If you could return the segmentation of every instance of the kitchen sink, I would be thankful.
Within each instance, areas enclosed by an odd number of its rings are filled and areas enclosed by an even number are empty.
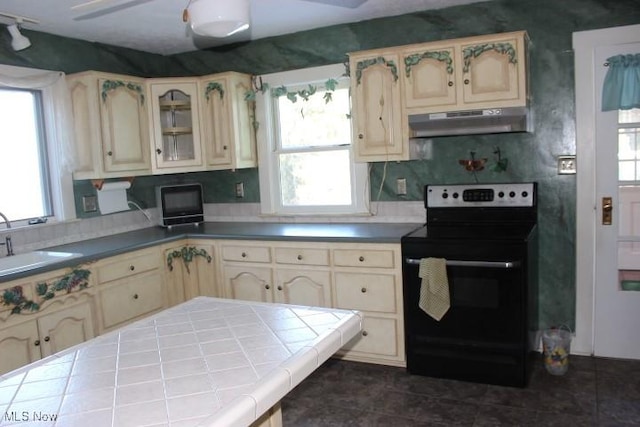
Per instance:
[[[31,251],[33,252],[24,253],[6,257],[0,258],[0,276],[23,271],[71,259],[82,256],[82,254],[78,253],[47,251]]]

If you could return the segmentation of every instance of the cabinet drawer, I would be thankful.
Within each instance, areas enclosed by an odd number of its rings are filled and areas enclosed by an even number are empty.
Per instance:
[[[329,265],[329,249],[300,248],[275,248],[275,259],[277,263],[282,264],[316,265],[323,266]]]
[[[396,289],[395,276],[391,275],[372,274],[350,273],[337,272],[335,275],[335,295],[337,308],[389,313],[396,313]]]
[[[396,319],[370,317],[364,316],[362,332],[346,344],[342,349],[343,350],[389,356],[398,356],[397,324]]]
[[[334,256],[334,264],[337,266],[360,267],[389,268],[393,268],[395,267],[393,250],[382,250],[340,249],[333,250]]]
[[[160,268],[160,257],[155,251],[146,252],[132,255],[127,257],[121,257],[116,261],[108,262],[97,267],[98,282],[103,283],[119,279],[143,272]]]
[[[266,263],[271,262],[271,253],[269,247],[260,247],[238,246],[223,246],[222,251],[223,260],[232,261],[257,262]]]
[[[136,276],[135,280],[127,279],[113,283],[103,288],[101,292],[101,298],[104,326],[105,328],[109,328],[137,317],[163,308],[163,299],[162,278],[160,273],[156,271],[144,273]]]

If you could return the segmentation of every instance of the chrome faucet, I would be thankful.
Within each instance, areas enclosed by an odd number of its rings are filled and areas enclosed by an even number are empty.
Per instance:
[[[11,256],[14,255],[11,238],[10,236],[6,236],[5,238],[5,242],[0,242],[0,246],[4,245],[6,248],[7,252],[7,256]],[[11,229],[11,223],[5,215],[1,212],[0,213],[0,218],[1,216],[4,220],[7,229]]]

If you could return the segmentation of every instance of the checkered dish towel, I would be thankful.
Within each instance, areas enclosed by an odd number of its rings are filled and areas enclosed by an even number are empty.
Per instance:
[[[441,258],[424,258],[420,260],[419,269],[419,277],[422,279],[420,292],[419,307],[435,320],[440,321],[450,307],[449,285],[446,270],[446,260]]]

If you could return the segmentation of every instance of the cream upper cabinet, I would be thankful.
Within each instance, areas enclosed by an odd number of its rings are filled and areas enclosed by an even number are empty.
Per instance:
[[[406,46],[400,48],[402,59],[401,63],[404,92],[404,105],[407,114],[424,113],[435,113],[465,110],[526,106],[528,101],[527,72],[527,50],[528,38],[525,31],[506,33]]]
[[[406,160],[409,156],[407,143],[408,139],[408,129],[407,120],[402,113],[402,98],[399,63],[400,56],[396,50],[376,50],[372,51],[357,52],[349,54],[351,95],[352,99],[352,127],[356,161],[361,162],[396,160]]]
[[[199,78],[199,89],[203,142],[205,149],[207,170],[248,168],[257,166],[256,142],[254,124],[254,110],[252,102],[245,100],[245,95],[251,88],[251,76],[233,72],[228,72]]]
[[[149,90],[151,107],[150,112],[150,121],[152,128],[151,148],[153,157],[152,166],[154,174],[165,173],[173,173],[203,170],[203,160],[200,131],[198,86],[195,79],[180,78],[172,79],[162,78],[160,79],[149,79],[147,83]]]
[[[527,64],[526,49],[528,38],[525,32],[518,32],[499,35],[480,37],[460,44],[460,54],[463,88],[463,102],[465,106],[479,105],[485,108],[523,106],[527,105]]]
[[[456,51],[452,43],[413,46],[402,49],[402,73],[404,84],[404,100],[406,109],[419,108],[432,108],[439,111],[446,107],[454,108],[457,103],[457,91],[459,85],[456,81],[455,70],[453,62],[455,57]]]
[[[128,76],[96,72],[92,71],[68,75],[67,80],[71,96],[74,124],[74,133],[76,149],[76,163],[74,167],[74,178],[79,179],[104,178],[151,174],[151,167],[149,151],[148,98],[146,94],[144,79]]]

